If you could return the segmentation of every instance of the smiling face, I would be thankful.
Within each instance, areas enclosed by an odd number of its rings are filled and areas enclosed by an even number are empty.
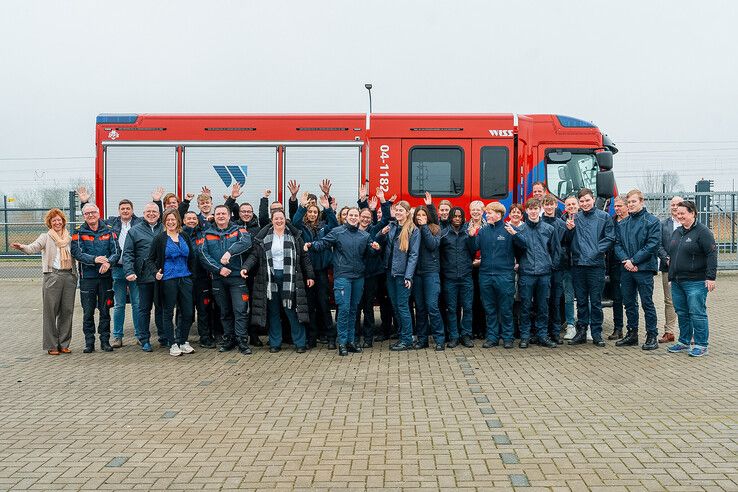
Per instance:
[[[438,208],[439,218],[442,220],[448,220],[449,215],[451,208],[448,204],[441,204]]]
[[[59,215],[53,217],[50,221],[51,226],[52,230],[53,230],[58,233],[61,232],[64,226],[64,220]]]
[[[144,215],[144,219],[148,224],[152,225],[156,224],[160,216],[160,212],[156,204],[150,203],[145,206],[143,214]]]
[[[285,226],[286,221],[284,213],[281,209],[275,211],[272,215],[272,224],[275,230],[283,230]]]
[[[590,211],[594,205],[594,200],[593,196],[589,194],[586,194],[579,198],[579,205],[580,209],[586,212]]]
[[[239,208],[239,218],[245,223],[249,223],[252,219],[254,215],[253,208],[250,204],[242,204]]]
[[[195,228],[199,224],[199,220],[197,216],[194,212],[187,212],[189,213],[185,214],[184,221],[184,225],[191,228]]]
[[[215,208],[214,216],[216,225],[221,229],[225,229],[228,225],[230,217],[230,212],[228,208],[219,206]]]
[[[483,206],[480,204],[476,203],[472,203],[470,206],[470,213],[471,219],[475,222],[476,222],[480,221],[482,216],[483,210]]]
[[[459,227],[463,224],[464,220],[463,218],[462,211],[461,210],[455,210],[453,216],[451,216],[451,225],[457,228]]]
[[[371,224],[372,220],[372,215],[371,211],[367,209],[363,209],[360,213],[360,220],[359,224],[362,229],[365,229]]]
[[[406,208],[399,204],[394,207],[394,214],[399,224],[402,224],[407,220],[409,212]]]
[[[515,207],[511,208],[509,213],[510,221],[514,224],[519,224],[522,220],[523,216],[521,211],[518,208]]]
[[[565,204],[565,208],[567,213],[571,216],[577,213],[579,209],[579,203],[577,197],[571,196],[566,199]]]
[[[528,207],[526,210],[528,217],[531,222],[538,222],[538,221],[540,217],[540,211],[541,211],[540,207],[535,206],[537,207]]]
[[[311,223],[316,223],[318,220],[319,214],[319,210],[317,206],[313,205],[308,205],[308,207],[306,213],[306,217],[308,222]]]
[[[85,221],[89,226],[94,227],[98,225],[99,219],[99,210],[96,206],[87,204],[83,209],[83,216]]]
[[[671,199],[670,204],[670,211],[673,218],[677,218],[677,210],[678,204],[682,202],[684,198],[677,196],[676,196]]]
[[[687,207],[682,206],[678,206],[676,210],[676,218],[681,225],[688,229],[693,225],[696,219],[696,215],[690,211]]]
[[[340,211],[340,219],[341,223],[342,223],[346,222],[347,216],[349,209],[345,207]]]
[[[548,203],[544,203],[543,206],[544,214],[548,217],[555,217],[556,203],[552,203],[550,202]]]
[[[166,216],[165,223],[164,222],[165,227],[168,232],[173,232],[177,231],[178,227],[178,222],[176,217],[174,214],[170,214]]]
[[[545,190],[542,184],[535,184],[532,189],[532,194],[534,198],[542,199],[545,193]]]
[[[212,200],[210,199],[204,199],[204,198],[198,200],[198,207],[202,214],[206,216],[207,216],[211,213],[212,209]]]
[[[359,211],[356,209],[349,209],[351,210],[347,210],[346,221],[349,225],[353,226],[357,226],[359,221]]]
[[[641,197],[636,194],[631,194],[627,199],[627,209],[630,214],[635,214],[639,212],[643,209],[644,205],[644,201]]]
[[[172,196],[168,198],[164,204],[164,209],[174,208],[176,209],[178,205],[178,200],[176,196]]]
[[[614,199],[613,206],[615,210],[616,216],[621,219],[625,218],[628,214],[628,207],[623,201],[619,199]]]

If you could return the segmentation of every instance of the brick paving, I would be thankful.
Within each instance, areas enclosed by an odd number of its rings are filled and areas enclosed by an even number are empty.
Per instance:
[[[40,281],[0,280],[0,395],[0,489],[20,490],[241,489],[435,489],[480,490],[524,488],[534,490],[738,490],[738,304],[738,275],[723,274],[708,301],[712,328],[710,356],[700,359],[630,348],[588,346],[505,350],[480,348],[391,353],[383,343],[360,355],[341,358],[323,348],[300,355],[288,350],[273,355],[260,348],[251,356],[200,349],[193,355],[173,358],[162,348],[146,355],[133,345],[131,320],[126,323],[126,346],[112,353],[82,354],[81,309],[76,313],[72,355],[48,356],[41,349]],[[612,330],[611,313],[606,310],[605,332]]]

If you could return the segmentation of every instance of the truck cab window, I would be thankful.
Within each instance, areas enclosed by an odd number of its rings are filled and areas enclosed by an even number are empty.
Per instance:
[[[598,170],[596,160],[594,154],[590,153],[571,153],[571,158],[566,162],[551,162],[547,158],[547,181],[549,190],[562,200],[583,188],[588,188],[596,192],[596,178]]]
[[[507,147],[483,147],[481,150],[480,163],[481,167],[480,172],[480,196],[483,198],[505,198],[508,194],[508,172],[509,168],[508,159],[508,151]]]
[[[463,179],[464,175],[464,154],[462,149],[457,147],[412,147],[410,151],[409,160],[410,164],[409,168],[410,194],[414,196],[423,196],[427,190],[437,197],[453,197],[463,195],[464,187]]]

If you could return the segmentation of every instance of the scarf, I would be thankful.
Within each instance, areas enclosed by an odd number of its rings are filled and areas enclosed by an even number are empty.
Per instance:
[[[296,249],[294,240],[288,229],[284,230],[284,253],[283,264],[282,303],[285,309],[292,309],[293,305],[292,299],[295,293],[295,281]],[[267,271],[267,299],[271,300],[273,295],[277,294],[279,291],[278,285],[273,281],[273,259],[271,249],[274,236],[273,229],[264,237],[263,243],[268,266]]]
[[[55,243],[60,252],[60,265],[62,270],[68,270],[72,268],[72,260],[69,247],[71,240],[71,236],[66,228],[64,228],[61,236],[51,228],[48,232],[49,236]]]

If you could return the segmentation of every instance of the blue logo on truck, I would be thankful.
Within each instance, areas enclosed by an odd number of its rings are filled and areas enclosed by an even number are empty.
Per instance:
[[[233,181],[237,182],[240,186],[244,186],[248,172],[247,173],[248,165],[214,165],[213,168],[220,178],[226,187],[230,186]]]

